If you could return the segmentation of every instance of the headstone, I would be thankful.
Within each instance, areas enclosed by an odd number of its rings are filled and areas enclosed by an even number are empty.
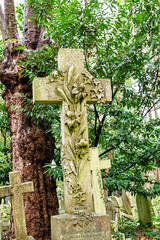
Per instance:
[[[88,130],[86,104],[92,104],[101,103],[108,104],[111,100],[111,86],[109,80],[96,79],[90,75],[91,74],[84,69],[83,58],[83,51],[79,49],[60,49],[58,56],[58,71],[53,71],[50,76],[43,78],[35,78],[33,82],[33,99],[34,103],[45,104],[61,104],[61,154],[64,182],[65,211],[67,214],[52,217],[52,240],[67,239],[110,239],[110,231],[109,218],[107,215],[103,215],[92,213],[94,208],[93,206],[91,182],[91,177],[89,151]]]
[[[120,205],[117,197],[116,196],[112,196],[111,199],[109,197],[107,202],[106,205],[106,211],[109,216],[110,216],[110,220],[113,222],[114,222],[115,227],[115,231],[118,231],[119,224],[120,214]]]
[[[125,191],[126,190],[122,190],[122,206],[125,213],[129,215],[134,215],[134,206],[132,197],[130,193]]]
[[[149,197],[145,197],[138,195],[136,195],[136,201],[138,213],[138,216],[140,224],[144,226],[148,225],[152,226],[153,224],[152,208],[151,199]]]
[[[24,208],[23,195],[24,193],[33,192],[34,192],[33,182],[23,183],[21,183],[20,172],[16,171],[18,172],[10,172],[9,175],[10,185],[8,186],[0,187],[0,198],[6,197],[7,196],[11,196],[12,201],[13,215],[15,227],[16,240],[24,240],[35,239],[30,236],[27,236],[27,232],[26,225]]]
[[[101,170],[104,169],[109,168],[111,167],[111,163],[110,160],[99,160],[98,148],[94,147],[96,148],[91,148],[89,149],[90,157],[91,175],[92,180],[92,184],[94,203],[94,212],[97,213],[106,214],[106,209],[104,196],[103,189],[102,179],[101,174]]]

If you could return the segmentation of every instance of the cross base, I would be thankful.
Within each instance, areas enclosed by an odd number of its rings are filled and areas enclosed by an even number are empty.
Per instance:
[[[111,240],[110,218],[108,215],[105,215],[93,213],[88,213],[88,214],[81,212],[80,211],[77,215],[65,214],[53,216],[51,218],[51,240],[87,240]]]

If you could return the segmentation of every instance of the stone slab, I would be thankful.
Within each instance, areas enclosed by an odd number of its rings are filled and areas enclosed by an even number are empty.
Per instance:
[[[153,225],[153,221],[152,206],[151,199],[149,197],[145,197],[138,195],[136,195],[136,201],[138,213],[139,220],[140,224],[144,226],[149,225]]]
[[[77,215],[66,214],[54,216],[51,217],[51,240],[111,240],[111,238],[110,219],[108,215],[104,215],[93,213],[85,213],[79,212],[79,214]]]

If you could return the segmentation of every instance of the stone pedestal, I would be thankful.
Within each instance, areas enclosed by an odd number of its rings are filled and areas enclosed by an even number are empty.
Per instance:
[[[69,214],[66,214],[54,216],[51,217],[51,240],[111,240],[110,218],[108,215],[103,215],[94,213],[78,212],[79,213],[73,215]]]

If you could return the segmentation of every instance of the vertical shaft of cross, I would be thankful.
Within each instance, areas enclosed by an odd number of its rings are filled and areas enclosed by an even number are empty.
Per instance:
[[[68,83],[64,83],[64,89],[68,89],[68,98],[70,95],[70,100],[63,101],[61,105],[61,144],[62,142],[61,151],[62,162],[64,177],[64,186],[65,204],[65,208],[67,213],[71,213],[77,210],[84,210],[93,211],[93,206],[91,184],[91,182],[89,156],[88,128],[87,117],[86,103],[85,94],[85,90],[83,84],[78,81],[81,80],[75,77],[80,75],[84,68],[83,63],[83,52],[80,50],[75,52],[68,48],[68,55],[65,50],[60,51],[58,56],[59,64],[59,70],[62,71],[70,70],[67,77],[68,79]],[[73,82],[70,85],[69,81]]]
[[[22,193],[20,189],[21,189],[21,184],[20,173],[19,176],[15,176],[17,175],[17,172],[11,172],[9,176],[11,188],[13,193],[14,193],[12,196],[12,204],[14,220],[16,236],[16,240],[24,239],[27,235],[26,223],[25,218],[24,205]],[[23,224],[20,224],[21,223]]]
[[[10,189],[12,196],[12,204],[14,221],[16,237],[16,240],[21,240],[27,238],[27,233],[25,217],[24,204],[23,197],[23,193],[28,192],[32,192],[34,191],[32,182],[23,184],[21,184],[20,172],[11,172],[10,174],[9,172],[10,185]]]

